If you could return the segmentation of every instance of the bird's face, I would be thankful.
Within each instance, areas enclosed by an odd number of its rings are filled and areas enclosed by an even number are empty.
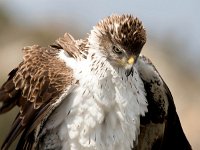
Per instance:
[[[106,18],[100,22],[95,26],[93,31],[91,32],[91,36],[95,36],[92,39],[98,40],[94,43],[98,45],[99,49],[107,59],[112,65],[117,67],[124,68],[127,76],[131,74],[133,67],[134,64],[137,60],[142,48],[146,41],[146,34],[141,22],[136,18],[132,17],[134,16],[126,15],[119,16],[117,15],[113,15],[111,16]]]
[[[124,49],[119,45],[117,44],[111,43],[109,48],[105,51],[107,51],[106,55],[107,59],[112,65],[120,68],[124,68],[126,70],[126,74],[129,75],[131,74],[133,66],[136,61],[139,54],[132,53],[131,51],[128,51]]]

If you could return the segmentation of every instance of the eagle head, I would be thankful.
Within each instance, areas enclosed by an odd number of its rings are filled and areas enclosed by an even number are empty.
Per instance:
[[[102,20],[95,26],[94,27],[89,36],[88,43],[89,41],[89,46],[93,48],[94,49],[98,49],[107,59],[110,63],[118,67],[122,67],[126,69],[126,73],[128,76],[132,72],[133,66],[137,59],[140,53],[142,48],[146,41],[146,33],[141,21],[140,22],[138,18],[131,16],[133,15],[112,15]]]

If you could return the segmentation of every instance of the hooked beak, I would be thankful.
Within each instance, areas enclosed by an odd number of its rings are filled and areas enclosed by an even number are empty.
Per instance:
[[[131,74],[133,74],[133,64],[135,63],[135,59],[134,56],[132,56],[128,59],[127,64],[127,65],[125,69],[126,69],[125,73],[127,77]]]

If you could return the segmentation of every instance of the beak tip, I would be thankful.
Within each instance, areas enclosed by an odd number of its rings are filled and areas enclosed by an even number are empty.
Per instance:
[[[133,67],[126,69],[125,73],[127,77],[131,74],[133,74]]]

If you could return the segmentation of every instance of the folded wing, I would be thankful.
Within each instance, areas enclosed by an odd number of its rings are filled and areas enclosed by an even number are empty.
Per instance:
[[[137,68],[141,78],[144,83],[144,87],[147,93],[148,107],[148,113],[146,113],[144,117],[141,117],[141,126],[140,128],[141,132],[139,138],[138,145],[137,149],[156,149],[154,150],[160,149],[164,150],[173,149],[178,149],[191,150],[191,147],[185,135],[181,126],[180,122],[174,103],[173,98],[169,89],[150,60],[144,56],[139,56],[137,64]]]
[[[13,123],[10,131],[2,146],[2,149],[8,149],[8,148],[20,133],[25,132],[21,138],[27,139],[26,138],[36,127],[41,121],[47,117],[56,106],[59,105],[62,100],[62,95],[67,95],[69,93],[76,83],[76,81],[73,77],[73,70],[67,66],[63,60],[59,59],[58,55],[62,46],[58,43],[50,47],[41,47],[37,45],[26,47],[23,50],[24,55],[23,60],[18,67],[14,69],[10,72],[8,80],[4,83],[0,89],[0,101],[1,105],[0,110],[0,114],[4,113],[12,109],[16,105],[20,107],[20,112],[16,117]],[[75,44],[72,37],[68,34],[67,33],[63,39],[69,44],[65,46],[65,51],[69,52],[70,57],[75,55],[70,55],[71,52],[79,51]]]

